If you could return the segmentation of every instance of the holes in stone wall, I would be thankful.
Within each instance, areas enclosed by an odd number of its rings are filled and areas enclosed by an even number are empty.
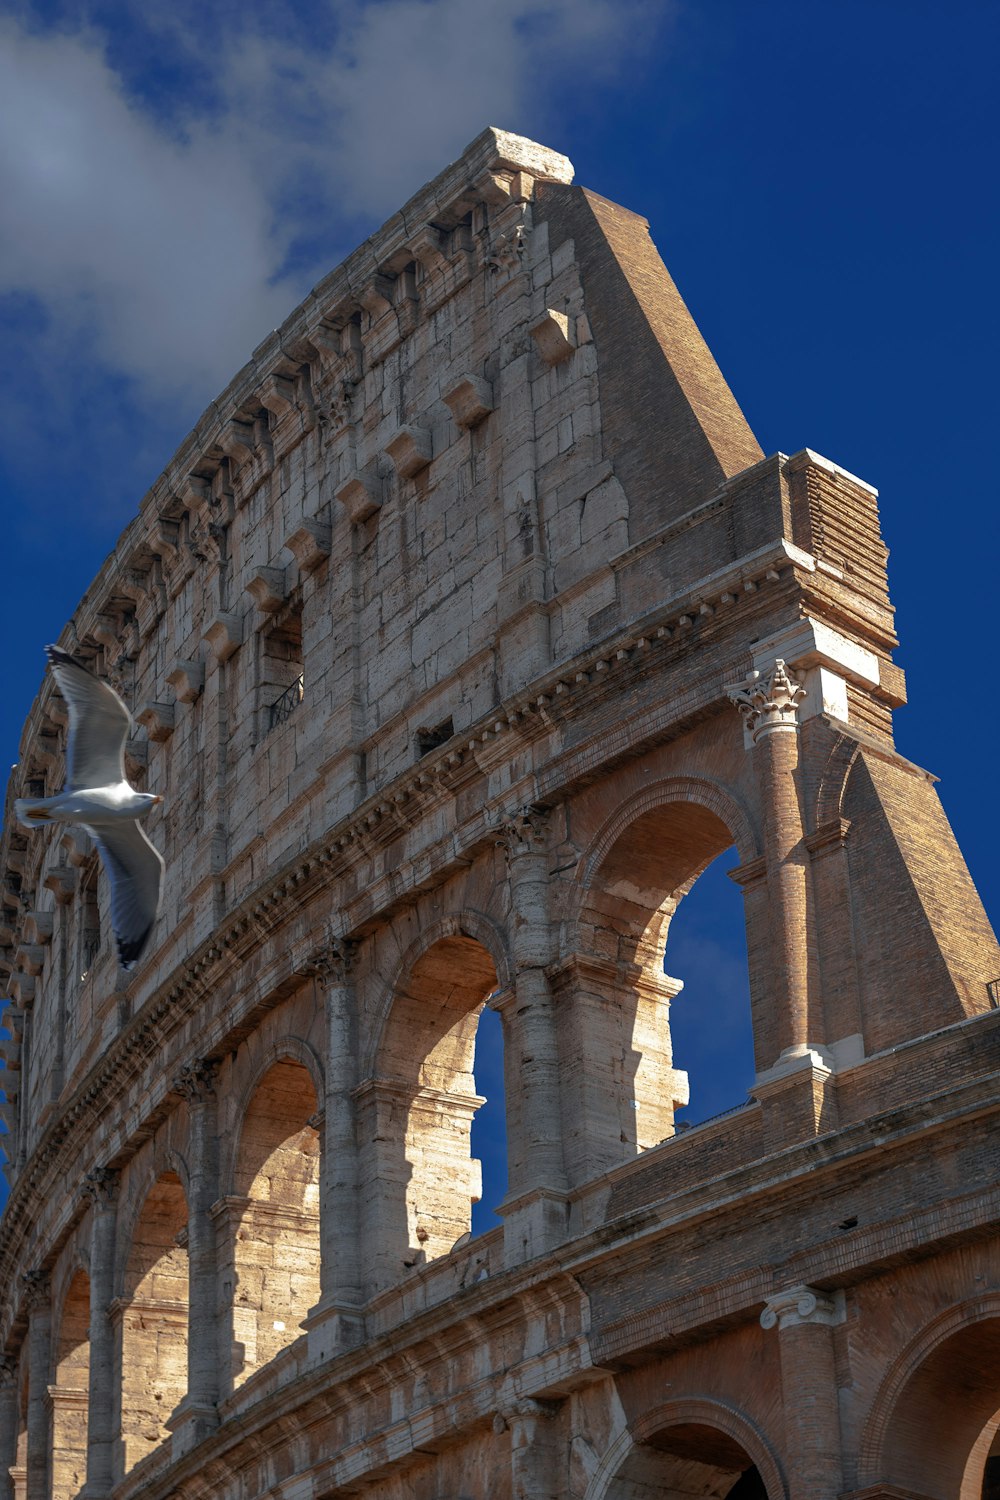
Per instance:
[[[272,1066],[256,1089],[242,1125],[230,1214],[233,1298],[233,1381],[236,1386],[302,1334],[300,1325],[310,1308],[320,1300],[320,1142],[315,1120],[318,1100],[307,1068],[288,1058]]]
[[[416,754],[419,759],[442,745],[452,738],[454,734],[453,719],[450,717],[435,726],[427,728],[419,728],[416,733]]]

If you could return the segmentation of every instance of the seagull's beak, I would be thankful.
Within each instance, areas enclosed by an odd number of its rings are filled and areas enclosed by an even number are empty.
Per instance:
[[[164,799],[161,795],[154,795],[153,800],[154,805],[162,804]]]

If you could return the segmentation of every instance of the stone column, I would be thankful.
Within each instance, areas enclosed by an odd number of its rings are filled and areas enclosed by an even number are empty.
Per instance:
[[[113,1448],[117,1437],[116,1426],[117,1394],[115,1390],[115,1331],[111,1318],[111,1306],[114,1296],[114,1271],[116,1224],[116,1208],[119,1174],[113,1169],[99,1168],[87,1174],[82,1190],[90,1202],[91,1221],[90,1256],[89,1397],[88,1404],[87,1480],[81,1495],[86,1500],[101,1500],[110,1493],[113,1483]]]
[[[753,671],[743,684],[726,689],[743,716],[752,745],[760,798],[770,929],[770,1006],[775,1022],[773,1041],[778,1051],[773,1063],[756,1077],[754,1092],[763,1105],[765,1146],[769,1150],[778,1149],[790,1140],[832,1128],[836,1124],[834,1092],[826,1087],[833,1075],[833,1060],[817,1035],[815,937],[811,920],[809,853],[805,843],[800,787],[801,775],[798,705],[807,692],[778,657],[767,671]]]
[[[46,1271],[36,1270],[22,1275],[25,1300],[30,1313],[28,1344],[29,1395],[27,1417],[27,1500],[47,1500],[50,1449],[49,1432],[49,1408],[47,1398],[51,1358],[51,1309],[49,1276]]]
[[[215,1090],[218,1062],[201,1058],[183,1067],[172,1087],[187,1100],[189,1118],[188,1181],[188,1218],[189,1318],[187,1343],[188,1387],[186,1395],[166,1422],[173,1435],[172,1449],[176,1458],[191,1448],[218,1424],[219,1378],[216,1224],[211,1212],[219,1191],[217,1110]]]
[[[306,1319],[310,1358],[325,1358],[363,1341],[364,1333],[360,1224],[359,1167],[356,1123],[357,1053],[356,997],[352,975],[357,945],[349,940],[332,940],[310,958],[310,969],[323,996],[326,1026],[325,1095],[322,1105],[323,1151],[321,1165],[320,1219],[321,1244],[320,1299]]]
[[[16,1464],[16,1454],[18,1423],[17,1396],[17,1361],[15,1355],[0,1355],[0,1500],[13,1500],[14,1492],[10,1471]]]
[[[508,1429],[510,1433],[511,1491],[512,1500],[561,1500],[566,1493],[565,1477],[559,1463],[558,1403],[531,1398],[518,1398],[501,1407],[494,1419],[494,1431],[499,1434]]]
[[[832,1328],[844,1321],[843,1296],[831,1295],[800,1284],[770,1297],[760,1320],[764,1330],[778,1329],[782,1393],[787,1438],[785,1456],[789,1485],[789,1500],[836,1500],[843,1488],[842,1455]]]
[[[551,991],[546,969],[553,957],[550,929],[548,863],[545,843],[549,821],[542,810],[530,807],[509,819],[502,828],[510,886],[510,943],[514,967],[514,1006],[506,1008],[508,1023],[506,1075],[519,1091],[520,1140],[511,1152],[508,1194],[498,1210],[504,1221],[505,1261],[512,1265],[545,1251],[566,1237],[568,1183],[563,1156],[559,1057]]]
[[[772,952],[771,963],[778,1024],[779,1057],[803,1056],[809,1048],[809,997],[807,905],[808,864],[803,842],[803,824],[799,792],[799,740],[797,707],[807,690],[788,673],[784,661],[778,658],[767,672],[752,672],[745,683],[726,689],[742,715],[751,738],[760,794],[771,923]]]

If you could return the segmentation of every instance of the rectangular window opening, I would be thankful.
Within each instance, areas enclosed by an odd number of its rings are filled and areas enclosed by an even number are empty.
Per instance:
[[[439,747],[453,737],[454,733],[453,719],[449,717],[433,728],[418,728],[416,735],[416,745],[418,759]]]

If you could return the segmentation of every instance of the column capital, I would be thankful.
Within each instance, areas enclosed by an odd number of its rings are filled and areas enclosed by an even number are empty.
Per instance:
[[[116,1169],[101,1166],[85,1174],[81,1190],[84,1196],[96,1207],[111,1207],[116,1200],[120,1176]]]
[[[172,1090],[182,1095],[190,1105],[205,1102],[209,1096],[214,1094],[214,1087],[220,1064],[217,1059],[200,1058],[183,1065],[172,1081]]]
[[[48,1271],[40,1268],[22,1273],[20,1278],[25,1302],[29,1310],[40,1308],[48,1304],[50,1297],[50,1277]]]
[[[833,1327],[843,1322],[845,1317],[842,1296],[836,1293],[828,1293],[800,1284],[774,1294],[767,1298],[765,1309],[760,1316],[760,1325],[767,1331],[777,1326],[780,1330],[805,1324],[812,1324]]]
[[[309,955],[304,966],[305,973],[327,984],[345,984],[354,966],[360,945],[357,940],[346,938],[331,938]]]
[[[515,1397],[499,1406],[493,1418],[493,1430],[498,1434],[513,1427],[517,1423],[528,1421],[550,1420],[559,1414],[561,1402],[531,1397]]]
[[[808,690],[790,672],[782,658],[776,658],[771,666],[763,670],[754,669],[742,683],[726,685],[725,691],[742,716],[754,743],[766,734],[778,730],[795,730],[798,726],[798,705]]]
[[[498,827],[498,846],[503,847],[508,861],[520,853],[538,851],[544,847],[549,825],[549,810],[537,804],[530,804],[513,813],[506,815]]]

